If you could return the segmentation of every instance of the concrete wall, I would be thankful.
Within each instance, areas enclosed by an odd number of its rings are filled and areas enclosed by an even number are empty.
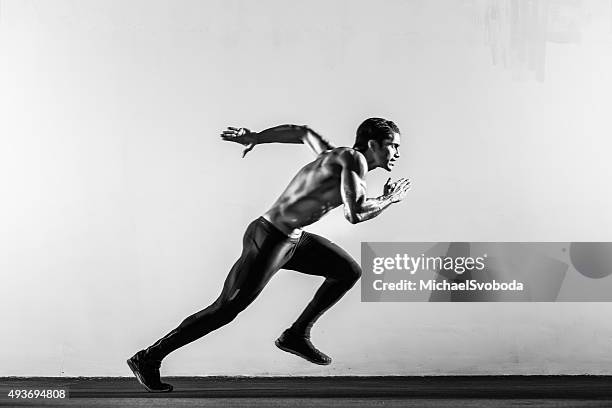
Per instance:
[[[413,178],[411,197],[371,222],[351,226],[337,209],[309,230],[327,236],[359,259],[360,241],[612,241],[610,174],[612,83],[612,14],[610,1],[307,1],[1,1],[0,8],[0,241],[1,303],[0,375],[53,376],[131,375],[124,360],[177,325],[184,317],[208,305],[217,296],[229,268],[238,256],[245,226],[267,209],[297,170],[313,157],[305,145],[259,145],[243,161],[240,146],[220,141],[218,132],[229,125],[260,129],[283,123],[306,123],[341,145],[352,145],[355,129],[365,117],[382,116],[395,120],[403,132],[402,159],[392,176]],[[312,340],[336,360],[330,367],[315,366],[277,350],[272,342],[310,299],[321,279],[281,270],[251,307],[233,323],[169,356],[162,368],[165,375],[416,375],[439,374],[611,374],[612,306],[606,303],[439,304],[419,303],[360,304],[359,284],[318,322]],[[368,178],[370,196],[379,195],[388,173],[376,170]]]

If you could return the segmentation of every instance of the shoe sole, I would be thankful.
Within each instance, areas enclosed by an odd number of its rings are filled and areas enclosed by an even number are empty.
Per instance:
[[[293,354],[302,358],[312,363],[319,365],[328,365],[332,362],[331,361],[327,362],[324,362],[314,361],[309,358],[301,353],[298,352],[294,350],[283,346],[278,339],[275,341],[275,345],[280,349],[286,352]]]
[[[131,360],[132,359],[128,359],[127,362],[128,365],[131,370],[140,384],[150,392],[158,393],[169,392],[173,390],[173,388],[170,384],[170,388],[161,390],[157,389],[153,389],[146,385],[139,372],[136,366]]]

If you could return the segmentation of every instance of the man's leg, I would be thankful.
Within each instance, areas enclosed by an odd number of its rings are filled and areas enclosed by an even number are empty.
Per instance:
[[[331,359],[316,349],[309,341],[311,328],[317,319],[340,299],[357,281],[361,275],[361,269],[359,265],[347,252],[327,239],[311,233],[304,232],[300,241],[291,259],[282,268],[318,276],[322,276],[326,279],[316,292],[314,297],[291,327],[277,341],[277,345],[282,349],[299,355],[316,364],[329,364]]]
[[[189,343],[230,322],[254,300],[277,270],[284,264],[291,255],[295,247],[295,243],[290,241],[287,237],[269,228],[265,223],[259,219],[252,222],[245,233],[243,241],[243,251],[241,256],[232,268],[225,281],[223,289],[219,297],[208,307],[188,317],[176,328],[148,348],[137,353],[128,363],[141,383],[151,391],[170,391],[172,387],[159,381],[159,367],[163,358],[173,351]],[[146,372],[142,373],[132,367],[140,362]]]

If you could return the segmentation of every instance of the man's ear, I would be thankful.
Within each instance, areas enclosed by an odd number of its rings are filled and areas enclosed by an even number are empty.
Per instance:
[[[379,146],[377,142],[373,139],[369,139],[367,143],[369,149],[372,150],[376,150]]]

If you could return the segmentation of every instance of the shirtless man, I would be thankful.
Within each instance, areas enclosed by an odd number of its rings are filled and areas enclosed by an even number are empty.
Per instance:
[[[302,230],[304,226],[314,223],[331,210],[343,204],[345,219],[354,224],[374,218],[391,205],[404,199],[411,183],[403,178],[394,183],[389,179],[385,184],[382,195],[376,198],[367,198],[364,178],[367,172],[380,167],[390,172],[399,156],[400,132],[393,122],[379,118],[369,118],[359,126],[354,147],[336,147],[323,137],[306,126],[282,125],[256,133],[244,128],[229,128],[222,133],[221,139],[245,145],[243,157],[259,143],[302,143],[308,145],[317,155],[316,159],[302,168],[268,211],[249,225],[244,235],[242,254],[229,272],[220,295],[210,306],[188,317],[175,329],[146,349],[140,351],[127,361],[140,383],[150,392],[167,392],[172,390],[172,385],[161,382],[159,370],[163,358],[173,351],[229,323],[255,299],[275,273],[281,268],[326,277],[309,304],[291,327],[284,331],[275,343],[280,349],[299,356],[315,364],[328,365],[332,360],[310,343],[310,330],[315,321],[347,292],[361,276],[360,266],[348,253],[327,239]]]

